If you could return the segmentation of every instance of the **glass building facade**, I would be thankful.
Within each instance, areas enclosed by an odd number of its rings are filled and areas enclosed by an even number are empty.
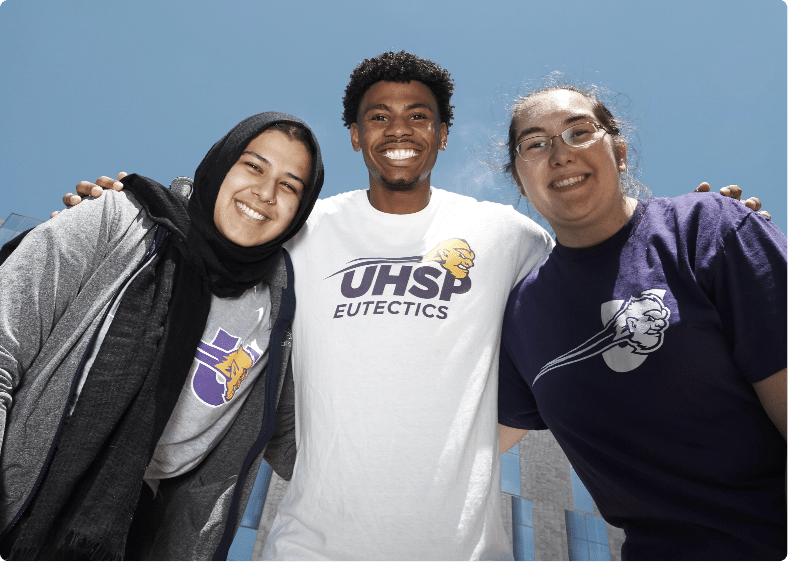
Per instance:
[[[1,246],[19,234],[42,223],[43,221],[33,218],[21,215],[12,212],[5,221],[0,222],[0,246]]]

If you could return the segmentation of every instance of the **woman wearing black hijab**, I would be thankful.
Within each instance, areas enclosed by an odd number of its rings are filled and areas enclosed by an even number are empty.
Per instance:
[[[282,245],[305,223],[322,187],[323,170],[318,143],[308,127],[297,118],[281,113],[262,113],[241,122],[212,147],[196,171],[191,199],[136,174],[123,179],[124,189],[64,213],[31,231],[0,269],[0,491],[0,553],[5,558],[224,558],[264,456],[278,473],[289,479],[295,455],[289,328],[294,310],[292,267]]]

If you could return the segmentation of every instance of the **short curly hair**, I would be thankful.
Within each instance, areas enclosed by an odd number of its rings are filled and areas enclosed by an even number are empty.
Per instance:
[[[351,124],[357,122],[360,103],[363,96],[370,87],[379,81],[401,82],[417,81],[424,84],[431,90],[437,101],[440,121],[446,124],[447,131],[452,123],[454,106],[450,102],[454,87],[454,83],[448,71],[442,68],[432,61],[404,51],[397,53],[390,51],[370,59],[366,59],[357,66],[352,73],[343,98],[343,120],[346,127],[350,128]]]

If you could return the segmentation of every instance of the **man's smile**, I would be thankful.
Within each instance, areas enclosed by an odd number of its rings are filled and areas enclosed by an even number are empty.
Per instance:
[[[383,156],[390,159],[395,160],[402,160],[414,157],[418,155],[417,151],[411,148],[407,149],[397,148],[399,149],[387,149],[383,152]]]

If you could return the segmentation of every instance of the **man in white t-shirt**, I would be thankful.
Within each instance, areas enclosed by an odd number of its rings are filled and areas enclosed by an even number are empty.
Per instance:
[[[431,61],[403,52],[390,52],[362,62],[353,72],[344,97],[344,116],[354,150],[361,152],[369,173],[369,190],[352,191],[318,201],[306,225],[286,246],[293,260],[297,306],[293,329],[297,456],[292,478],[267,538],[264,559],[511,559],[513,550],[502,520],[497,422],[498,359],[503,311],[512,286],[546,258],[554,243],[544,230],[509,206],[483,202],[431,187],[429,178],[439,150],[444,150],[453,116],[451,75]],[[77,190],[95,195],[94,184],[82,181]],[[99,179],[104,188],[114,185],[108,177]]]
[[[553,243],[545,231],[510,207],[478,201],[429,186],[438,151],[445,149],[452,116],[451,96],[453,83],[448,73],[432,62],[403,52],[384,54],[361,63],[353,73],[344,98],[345,119],[354,149],[361,152],[369,172],[369,189],[345,193],[318,202],[306,226],[288,246],[295,267],[297,310],[293,328],[298,453],[293,478],[280,505],[265,547],[264,559],[507,559],[513,555],[502,520],[497,431],[497,370],[502,315],[511,287],[547,256]]]

